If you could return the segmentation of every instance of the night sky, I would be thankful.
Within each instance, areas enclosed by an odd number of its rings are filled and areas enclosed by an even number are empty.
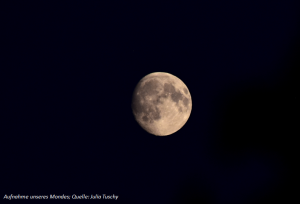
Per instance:
[[[299,199],[296,179],[298,162],[299,115],[296,107],[299,103],[299,75],[296,71],[300,64],[300,2],[295,0],[268,1],[264,0],[232,1],[199,1],[178,3],[173,1],[124,1],[105,3],[101,1],[65,1],[29,4],[25,1],[9,5],[4,19],[7,48],[5,53],[3,69],[9,71],[4,76],[4,115],[3,131],[1,168],[2,172],[1,195],[51,195],[114,194],[119,196],[117,201],[101,199],[98,203],[109,202],[135,204],[191,204],[198,203],[223,204],[298,203]],[[151,72],[168,72],[180,78],[188,87],[192,97],[192,110],[189,120],[178,132],[166,137],[158,137],[145,132],[135,120],[131,107],[132,93],[140,79]]]

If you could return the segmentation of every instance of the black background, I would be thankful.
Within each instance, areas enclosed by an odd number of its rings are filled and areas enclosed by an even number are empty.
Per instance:
[[[177,3],[173,1],[145,2],[120,1],[107,4],[97,1],[43,2],[30,4],[26,1],[9,5],[4,19],[7,27],[3,30],[8,36],[3,39],[5,43],[4,71],[4,101],[8,102],[3,108],[4,118],[2,147],[2,194],[49,195],[114,194],[119,196],[118,203],[167,203],[171,204],[190,203],[297,203],[298,197],[296,177],[298,158],[296,153],[299,121],[296,107],[299,103],[299,74],[295,72],[299,66],[299,2],[290,0],[274,1],[259,0],[233,1],[201,1]],[[134,88],[142,77],[153,72],[168,72],[180,78],[190,90],[193,104],[191,116],[183,128],[168,137],[156,137],[145,132],[134,119],[131,108],[131,99]]]

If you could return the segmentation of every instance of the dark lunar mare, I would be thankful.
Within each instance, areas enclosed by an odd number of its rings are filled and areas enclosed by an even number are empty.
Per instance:
[[[188,95],[188,91],[187,88],[183,88],[183,89],[186,95],[187,93]]]
[[[183,103],[186,108],[189,104],[189,99],[185,97],[183,100]]]
[[[169,93],[171,96],[172,101],[174,101],[178,106],[178,102],[181,100],[183,100],[183,103],[185,107],[187,107],[189,103],[189,99],[184,96],[180,91],[176,91],[175,87],[171,84],[169,83],[165,83],[164,86],[164,94],[163,92],[162,97],[167,97]],[[184,92],[187,93],[187,89],[185,88],[184,87]],[[182,112],[182,110],[183,109],[179,108],[179,111]]]

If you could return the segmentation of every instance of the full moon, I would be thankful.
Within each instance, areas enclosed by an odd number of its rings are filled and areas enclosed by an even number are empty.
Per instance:
[[[186,85],[177,77],[171,74],[163,72],[155,72],[147,75],[139,81],[133,93],[132,102],[132,108],[135,119],[141,127],[149,133],[158,136],[167,136],[176,132],[184,126],[190,116],[192,107],[192,102],[190,93]]]

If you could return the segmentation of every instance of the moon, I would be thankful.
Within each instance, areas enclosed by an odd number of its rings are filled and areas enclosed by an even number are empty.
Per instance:
[[[138,82],[133,93],[132,102],[132,110],[136,120],[141,127],[149,133],[158,136],[167,136],[176,132],[184,126],[190,116],[192,108],[192,104],[191,95],[186,85],[177,77],[171,74],[164,72],[155,72],[147,75]]]

